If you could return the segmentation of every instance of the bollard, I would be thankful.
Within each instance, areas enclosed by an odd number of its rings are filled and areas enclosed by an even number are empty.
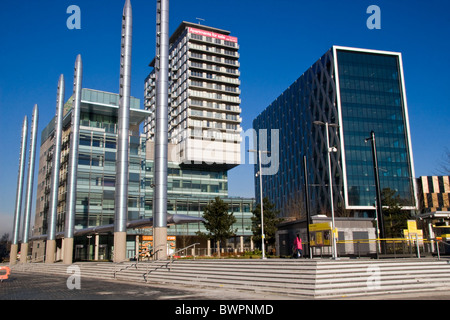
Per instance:
[[[436,243],[438,258],[439,261],[440,259],[440,251],[439,246],[439,242],[437,239]]]
[[[417,257],[420,258],[420,250],[419,245],[418,236],[416,233],[415,237],[416,235],[416,241],[417,253]]]

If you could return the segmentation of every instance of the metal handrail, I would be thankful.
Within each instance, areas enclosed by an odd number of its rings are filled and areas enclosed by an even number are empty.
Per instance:
[[[114,267],[114,279],[116,278],[116,274],[121,271],[126,270],[132,267],[138,268],[139,258],[139,253],[137,253],[134,257],[136,260],[136,262],[126,266],[123,268],[119,270],[116,270],[116,266],[117,266],[121,263],[124,261],[116,263]],[[146,252],[151,252],[150,257],[150,258],[160,251],[164,250],[163,249],[159,249],[153,252],[152,252],[152,250],[147,249]],[[160,245],[153,249],[164,246],[165,245]],[[148,271],[148,266],[147,269]]]
[[[151,254],[151,258],[152,257],[158,252],[164,250],[162,249],[158,249],[158,250],[155,249],[162,247],[160,248],[168,246],[165,244],[160,244],[162,245],[159,245],[152,249],[156,250],[153,254]]]
[[[194,251],[195,250],[195,246],[201,244],[199,243],[195,243],[193,244],[192,244],[184,248],[178,250],[169,255],[170,259],[169,266],[169,271],[171,271],[171,267],[173,262],[173,256],[177,253],[187,249],[191,247],[194,247]],[[194,261],[195,259],[195,254],[194,256]]]
[[[146,282],[147,282],[148,274],[153,271],[157,269],[157,268],[153,270],[148,270],[150,265],[153,263],[160,261],[158,260],[153,260],[152,262],[148,263],[147,263],[146,267],[146,271],[144,275],[143,276]],[[166,247],[167,249],[167,244],[162,244],[155,247],[155,249],[161,247]],[[158,252],[163,250],[164,249],[159,249],[155,251],[153,255],[154,255]],[[167,265],[166,266],[167,268]]]
[[[183,248],[178,250],[169,255],[170,260],[169,261],[169,262],[164,265],[166,266],[161,266],[149,271],[148,269],[150,265],[151,264],[147,264],[147,269],[145,275],[144,273],[144,278],[147,283],[147,280],[149,273],[159,268],[165,267],[169,269],[169,273],[171,271],[171,267],[173,262],[173,257],[176,253],[180,252],[189,248],[201,244],[199,243],[195,243]],[[156,260],[153,262],[157,262],[160,260]]]
[[[116,271],[116,267],[117,267],[119,263],[123,263],[121,262],[114,264],[114,279],[116,278],[116,274],[121,271],[125,270],[132,267],[133,265],[137,270],[137,263],[136,263],[129,265],[128,265],[121,269],[117,270]]]
[[[171,257],[177,253],[187,249],[193,246],[196,247],[194,246],[201,244],[199,243],[195,243],[193,244],[192,244],[184,248],[178,250],[169,255]]]
[[[147,282],[148,276],[150,273],[158,269],[159,268],[167,267],[168,263],[164,266],[159,266],[151,270],[149,270],[149,266],[153,264],[154,263],[160,262],[160,260],[154,260],[146,264],[146,271],[143,276],[145,281],[146,282]]]
[[[445,245],[450,246],[450,244],[446,242],[441,239],[435,238],[429,240],[434,241],[436,242],[436,246],[438,258],[438,260],[440,260],[440,256],[439,243],[441,243]]]

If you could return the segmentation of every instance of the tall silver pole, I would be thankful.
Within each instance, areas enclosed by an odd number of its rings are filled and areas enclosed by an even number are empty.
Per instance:
[[[78,55],[76,59],[74,71],[74,78],[73,97],[71,123],[72,130],[71,134],[68,170],[68,181],[67,190],[66,211],[65,226],[64,253],[63,262],[66,264],[71,264],[73,255],[74,229],[76,210],[76,197],[77,175],[78,161],[79,139],[80,112],[82,88],[82,76],[83,72],[81,55]]]
[[[264,225],[263,198],[263,194],[262,175],[262,170],[261,155],[262,151],[260,150],[258,151],[259,159],[259,167],[260,187],[260,197],[261,217],[261,234],[262,240],[261,238],[262,244],[262,259],[266,259],[265,254],[265,240],[264,229]]]
[[[27,183],[26,195],[25,208],[24,223],[23,232],[23,238],[21,246],[21,255],[20,259],[22,263],[26,263],[27,259],[28,251],[28,245],[30,225],[32,202],[33,189],[34,179],[35,159],[36,149],[36,144],[38,125],[38,107],[37,103],[34,107],[31,124],[30,143],[28,172]]]
[[[17,260],[18,246],[19,233],[20,223],[20,218],[22,202],[23,189],[24,175],[27,141],[28,120],[25,115],[23,122],[22,128],[21,143],[18,174],[16,194],[16,198],[13,229],[13,234],[10,255],[10,264],[15,264]]]
[[[330,148],[329,137],[329,126],[328,122],[325,122],[326,133],[327,153],[328,166],[329,178],[330,201],[331,212],[332,226],[332,258],[335,259],[337,258],[336,244],[335,229],[335,218],[334,209],[333,188],[332,181],[331,160],[330,153],[332,152]]]
[[[55,263],[56,239],[56,229],[57,211],[58,199],[59,177],[61,153],[62,129],[65,86],[64,76],[61,74],[58,85],[57,94],[57,106],[55,118],[54,138],[53,157],[51,183],[51,191],[49,211],[48,222],[46,254],[46,263]]]
[[[157,0],[157,29],[156,56],[156,111],[155,154],[155,169],[154,173],[155,181],[155,196],[153,206],[154,228],[154,246],[155,250],[163,249],[158,253],[157,259],[167,259],[167,253],[166,247],[167,241],[167,183],[168,153],[168,87],[169,65],[169,0]]]
[[[132,35],[132,8],[129,0],[126,0],[123,10],[121,47],[120,74],[119,107],[118,122],[118,134],[116,164],[116,176],[115,213],[114,244],[114,262],[120,262],[126,259],[126,225],[128,213],[128,181],[129,171],[128,167],[129,145],[129,125],[130,93],[131,71]]]

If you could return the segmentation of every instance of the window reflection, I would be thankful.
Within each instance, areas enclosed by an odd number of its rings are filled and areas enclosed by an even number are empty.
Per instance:
[[[364,141],[373,129],[376,135],[377,151],[381,188],[390,188],[396,191],[405,204],[413,205],[412,184],[411,174],[407,144],[407,140],[402,102],[401,83],[399,77],[398,59],[396,56],[344,51],[338,50],[338,61],[345,149],[346,155],[347,177],[350,205],[374,206],[375,194],[372,157],[370,145]]]

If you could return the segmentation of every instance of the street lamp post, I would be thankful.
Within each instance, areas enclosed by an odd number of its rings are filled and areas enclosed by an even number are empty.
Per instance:
[[[384,226],[384,222],[382,210],[381,195],[379,177],[379,171],[377,157],[377,151],[376,144],[375,135],[374,131],[371,131],[371,136],[365,139],[365,142],[371,141],[372,148],[373,164],[375,182],[376,194],[376,207],[377,225],[379,225],[379,230],[381,239],[384,239],[385,237]],[[384,244],[381,240],[381,246],[383,252],[384,250]],[[378,239],[378,233],[377,236]]]
[[[336,237],[335,236],[335,217],[334,208],[333,189],[332,180],[331,161],[330,152],[337,152],[337,147],[330,147],[329,138],[329,126],[338,127],[338,124],[329,124],[328,122],[314,121],[313,124],[318,125],[325,126],[326,137],[327,155],[327,160],[329,176],[330,203],[331,210],[332,228],[332,259],[337,259]]]
[[[310,234],[310,225],[311,221],[310,217],[309,200],[309,185],[307,171],[307,166],[306,157],[304,154],[303,159],[304,180],[305,188],[305,202],[307,221],[307,236],[308,242],[309,258],[313,258],[312,257]]]
[[[250,152],[258,152],[259,166],[259,170],[256,175],[257,177],[259,174],[260,182],[260,198],[261,218],[261,234],[262,240],[261,238],[262,252],[262,259],[266,259],[265,252],[265,246],[264,239],[265,241],[264,228],[263,207],[263,202],[262,175],[262,171],[261,156],[262,152],[266,153],[270,153],[268,151],[256,150],[247,150]]]

